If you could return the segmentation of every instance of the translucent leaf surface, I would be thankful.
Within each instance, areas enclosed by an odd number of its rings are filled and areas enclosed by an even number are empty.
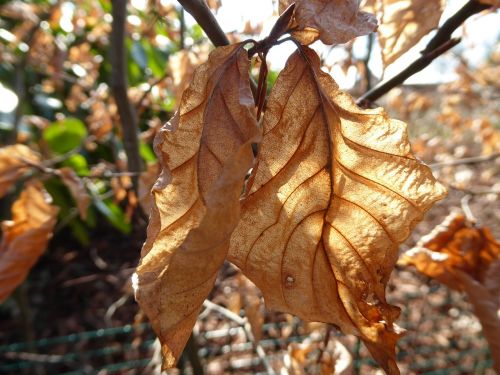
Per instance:
[[[434,1],[420,0],[379,0],[375,2],[375,8],[381,15],[380,25],[377,30],[382,51],[382,57],[384,66],[389,65],[411,48],[416,45],[418,41],[432,30],[437,27],[444,8],[445,2],[441,0]]]
[[[343,331],[360,336],[381,366],[390,373],[398,373],[394,358],[395,344],[400,334],[393,322],[400,310],[386,303],[385,287],[396,260],[398,246],[433,203],[445,195],[445,189],[436,182],[429,169],[411,155],[405,123],[389,118],[382,109],[364,110],[357,107],[350,96],[340,91],[331,77],[320,70],[319,57],[306,47],[292,55],[280,75],[270,96],[264,117],[263,138],[249,193],[242,205],[242,219],[232,235],[229,257],[262,291],[269,308],[293,313],[306,320],[328,322],[338,325]]]
[[[336,44],[345,43],[359,36],[368,34],[376,29],[377,23],[375,15],[359,10],[359,5],[357,0],[298,0],[294,1],[290,0],[280,0],[280,12],[284,11],[289,4],[295,2],[295,20],[298,26],[298,31],[292,34],[303,44],[309,44],[318,39],[327,44]]]
[[[163,169],[153,189],[154,205],[148,230],[148,237],[142,251],[140,264],[137,269],[136,298],[148,316],[161,341],[164,367],[171,367],[178,359],[190,334],[201,306],[213,286],[217,271],[227,255],[229,237],[239,218],[239,201],[245,177],[253,162],[251,143],[257,140],[259,134],[254,113],[254,103],[248,79],[249,61],[242,44],[219,48],[212,52],[207,62],[196,69],[192,82],[182,97],[179,111],[162,130],[156,140],[156,150]]]

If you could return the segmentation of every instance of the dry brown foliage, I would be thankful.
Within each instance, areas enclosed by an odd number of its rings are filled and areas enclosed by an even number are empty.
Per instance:
[[[245,176],[253,162],[251,143],[257,141],[259,134],[253,108],[253,100],[248,78],[249,62],[243,43],[217,49],[211,54],[207,62],[196,70],[191,84],[183,95],[179,111],[162,130],[156,140],[156,147],[163,169],[159,179],[153,188],[155,205],[152,211],[147,240],[143,248],[141,260],[137,270],[139,287],[137,291],[136,298],[150,319],[161,341],[165,368],[173,366],[178,359],[195,323],[199,311],[215,280],[217,272],[227,255],[229,236],[238,221],[239,213],[239,197],[242,190]]]
[[[40,156],[34,151],[27,146],[20,144],[8,146],[0,148],[0,197],[3,197],[14,184],[18,181],[30,167],[30,163],[38,163],[40,160]]]
[[[413,265],[423,274],[439,281],[452,289],[464,291],[467,295],[474,309],[474,313],[481,323],[483,331],[491,349],[495,370],[500,373],[500,345],[498,339],[500,335],[500,319],[498,313],[500,309],[499,293],[500,289],[500,243],[494,239],[489,229],[485,227],[477,227],[460,214],[450,214],[443,223],[437,226],[428,236],[424,237],[416,247],[405,253],[398,263],[402,265]]]
[[[44,251],[50,238],[57,220],[58,208],[50,204],[50,198],[39,183],[33,181],[28,184],[12,207],[12,220],[2,222],[2,240],[0,244],[0,302],[4,301],[24,280],[33,266]]]

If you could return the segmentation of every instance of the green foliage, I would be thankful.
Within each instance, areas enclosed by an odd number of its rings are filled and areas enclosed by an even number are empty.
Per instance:
[[[52,152],[59,154],[64,154],[80,146],[88,134],[87,130],[83,122],[76,118],[66,118],[66,119],[54,122],[45,129],[43,133],[43,138],[47,143]]]

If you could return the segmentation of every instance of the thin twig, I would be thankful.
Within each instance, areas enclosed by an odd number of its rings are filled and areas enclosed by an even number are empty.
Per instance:
[[[381,83],[361,96],[357,102],[361,105],[372,103],[395,87],[403,83],[406,79],[420,71],[430,64],[434,59],[456,45],[461,39],[451,39],[452,33],[467,19],[475,14],[491,7],[491,5],[482,4],[475,0],[471,0],[443,24],[422,52],[422,56],[415,61],[394,77],[386,81]]]
[[[212,43],[218,47],[230,44],[229,40],[222,29],[204,0],[177,0],[189,14],[190,13],[205,32]]]
[[[20,59],[15,67],[14,78],[14,89],[18,99],[18,103],[15,109],[12,132],[9,136],[8,143],[16,143],[19,125],[23,114],[23,106],[26,100],[26,84],[25,80],[27,64],[30,54],[31,45],[37,32],[40,28],[41,23],[49,19],[60,5],[61,1],[58,1],[53,4],[47,12],[43,14],[27,33],[27,37],[24,41],[30,48]]]
[[[434,169],[443,167],[447,166],[451,166],[469,164],[473,164],[490,161],[494,160],[499,157],[500,157],[500,152],[499,152],[484,156],[479,156],[452,160],[431,164],[428,166]]]
[[[138,101],[136,105],[139,111],[143,108],[143,103],[147,97],[151,92],[153,88],[169,77],[170,73],[169,71],[166,71],[161,77],[157,79],[149,85],[148,89],[143,93],[141,97]]]
[[[252,332],[251,326],[247,318],[245,316],[244,318],[223,307],[208,300],[204,300],[203,306],[206,308],[217,312],[229,319],[233,321],[242,327],[249,341],[251,341],[258,356],[261,361],[266,369],[267,373],[274,375],[275,372],[267,360],[265,352],[261,345],[257,342]]]
[[[464,188],[459,187],[454,185],[448,185],[447,187],[450,189],[472,196],[483,195],[488,195],[492,194],[496,195],[500,195],[500,190],[482,190],[476,191],[478,190],[472,190]]]
[[[126,64],[127,59],[125,48],[125,24],[127,8],[127,0],[112,0],[112,17],[113,15],[110,48],[110,57],[112,69],[111,86],[119,114],[122,127],[124,148],[127,156],[128,168],[129,172],[140,172],[142,168],[142,164],[139,152],[138,129],[138,119],[134,108],[129,100],[127,90],[128,86]],[[134,188],[137,192],[138,180],[137,175],[132,178]]]
[[[378,85],[361,96],[357,101],[358,105],[363,105],[365,103],[372,103],[395,87],[400,85],[407,79],[418,72],[422,70],[426,67],[435,59],[458,44],[461,39],[459,38],[453,38],[434,50],[423,55],[394,77]]]
[[[492,6],[485,4],[481,3],[475,0],[472,0],[467,3],[458,11],[452,16],[441,26],[440,26],[438,31],[430,41],[422,52],[424,54],[429,52],[437,48],[445,43],[451,39],[451,36],[456,29],[458,28],[471,16],[489,8]]]

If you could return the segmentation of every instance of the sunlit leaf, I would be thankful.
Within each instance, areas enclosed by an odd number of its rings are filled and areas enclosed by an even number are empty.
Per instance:
[[[62,166],[71,168],[74,172],[80,176],[86,176],[90,174],[90,171],[87,160],[86,161],[85,157],[79,154],[74,154],[76,155],[72,155],[61,163],[63,165]]]
[[[452,213],[430,233],[421,239],[417,245],[402,256],[398,263],[402,265],[411,265],[416,267],[419,272],[436,279],[453,289],[461,290],[461,284],[456,278],[456,269],[464,272],[479,282],[484,282],[486,273],[492,262],[500,258],[500,244],[493,237],[490,230],[486,228],[477,227],[468,222],[464,215]]]
[[[29,163],[40,163],[40,156],[28,147],[21,144],[17,144],[0,148],[0,197],[5,195],[13,184],[15,184],[17,180],[23,176],[30,166]]]
[[[298,31],[292,34],[303,44],[307,45],[319,39],[326,44],[339,44],[348,42],[356,37],[368,34],[374,31],[377,26],[375,15],[359,10],[359,0],[280,0],[280,9],[281,13],[289,4],[295,2],[295,20],[298,26]]]
[[[45,140],[52,151],[59,154],[64,154],[75,149],[75,148],[79,147],[87,135],[87,130],[82,121],[76,118],[66,118],[66,119],[54,122],[47,127],[43,132],[43,139]]]
[[[30,270],[45,250],[48,242],[51,237],[57,218],[58,208],[50,204],[50,198],[39,183],[29,183],[12,206],[12,220],[2,222],[2,239],[0,243],[0,302],[2,302],[24,281]]]
[[[430,1],[424,0],[375,0],[375,9],[381,14],[380,24],[377,30],[382,52],[382,58],[385,67],[390,64],[416,44],[424,36],[437,27],[445,5],[445,0]]]
[[[216,49],[205,63],[196,70],[191,84],[183,95],[179,111],[161,131],[155,140],[158,157],[163,166],[162,172],[153,189],[154,204],[148,229],[148,238],[143,248],[136,276],[136,298],[151,321],[154,329],[161,341],[164,367],[172,367],[178,359],[191,332],[202,304],[213,286],[217,271],[226,257],[229,237],[239,218],[239,200],[245,176],[253,162],[251,142],[256,141],[258,134],[254,112],[254,104],[248,77],[249,63],[247,52],[241,43]]]
[[[444,196],[445,190],[432,176],[430,169],[411,156],[405,123],[390,119],[382,109],[364,110],[357,107],[350,96],[340,91],[330,76],[321,71],[319,57],[305,46],[302,51],[293,54],[279,77],[267,103],[263,127],[264,134],[249,194],[243,202],[242,219],[232,235],[229,257],[262,291],[268,308],[293,313],[306,320],[334,323],[346,333],[355,334],[362,338],[376,360],[390,373],[399,373],[395,361],[395,345],[400,333],[393,323],[400,309],[385,303],[385,287],[397,257],[398,245],[408,237],[410,231],[434,202]]]

